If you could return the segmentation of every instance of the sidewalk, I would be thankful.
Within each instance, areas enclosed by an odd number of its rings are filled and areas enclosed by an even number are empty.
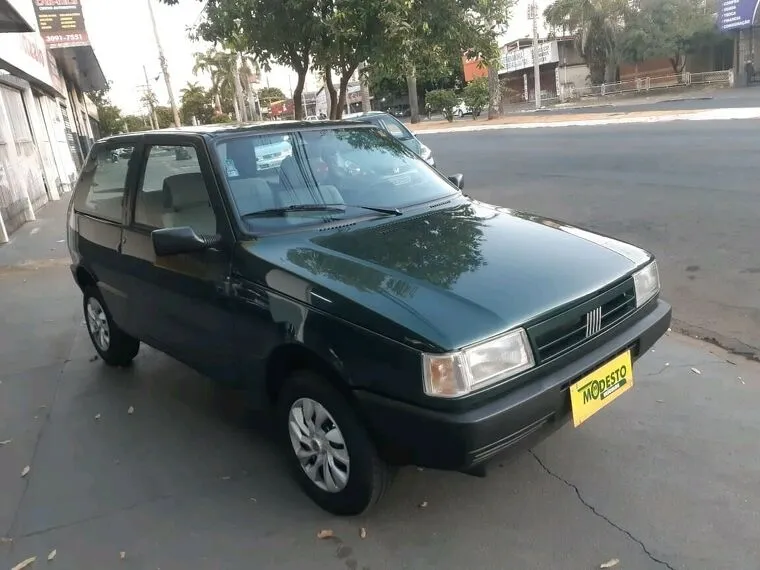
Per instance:
[[[58,264],[63,260],[68,264],[69,254],[65,241],[66,235],[66,215],[71,193],[61,195],[61,200],[49,202],[37,211],[36,220],[25,224],[10,236],[10,241],[5,244],[0,244],[0,272],[5,268],[27,265],[31,263],[35,265],[44,264]]]

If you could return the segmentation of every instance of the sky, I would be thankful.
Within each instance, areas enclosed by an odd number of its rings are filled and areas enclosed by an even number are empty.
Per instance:
[[[128,114],[143,112],[140,101],[142,92],[139,86],[145,84],[143,65],[147,68],[149,79],[160,104],[168,105],[168,94],[159,64],[157,47],[154,39],[146,0],[130,0],[116,3],[111,0],[81,0],[86,25],[91,43],[107,80],[112,81],[110,96],[112,103]],[[181,0],[177,6],[167,6],[156,0],[152,0],[161,42],[167,62],[174,95],[179,105],[180,89],[189,82],[196,81],[205,86],[210,86],[210,78],[204,75],[195,76],[192,71],[194,62],[193,53],[207,49],[208,44],[192,42],[188,37],[187,28],[192,26],[200,20],[203,4],[197,0]],[[262,84],[279,87],[289,97],[296,82],[296,75],[291,69],[275,65],[272,70],[261,78]],[[311,76],[307,81],[307,89],[316,89],[316,80]]]

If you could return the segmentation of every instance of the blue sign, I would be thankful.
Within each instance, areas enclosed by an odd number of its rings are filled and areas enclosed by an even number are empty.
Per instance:
[[[718,22],[718,26],[721,31],[740,29],[752,27],[754,21],[760,4],[760,0],[720,0],[719,5]]]

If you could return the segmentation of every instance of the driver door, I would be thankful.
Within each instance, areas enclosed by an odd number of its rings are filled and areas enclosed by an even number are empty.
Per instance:
[[[143,155],[141,174],[132,200],[128,225],[123,235],[122,256],[128,267],[129,290],[128,301],[130,318],[141,339],[212,377],[233,381],[236,374],[232,337],[233,319],[227,285],[230,273],[232,247],[234,239],[203,140],[169,135],[146,140]],[[222,235],[223,245],[197,252],[167,256],[156,256],[152,243],[151,233],[154,229],[187,226],[202,235]]]

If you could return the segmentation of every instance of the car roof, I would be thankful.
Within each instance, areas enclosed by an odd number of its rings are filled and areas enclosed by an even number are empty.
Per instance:
[[[151,135],[196,135],[213,138],[214,137],[246,133],[257,134],[279,133],[285,131],[302,130],[337,129],[349,127],[359,127],[370,126],[355,121],[347,120],[337,120],[303,121],[290,120],[288,121],[267,121],[252,123],[234,123],[194,126],[187,126],[120,134],[102,138],[97,142],[117,142],[121,139],[128,139],[132,140],[136,137]]]

